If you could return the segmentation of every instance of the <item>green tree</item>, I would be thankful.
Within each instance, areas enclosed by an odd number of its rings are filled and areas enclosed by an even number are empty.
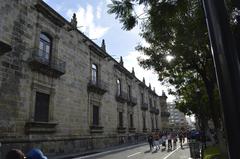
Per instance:
[[[141,35],[149,45],[148,47],[140,45],[135,48],[149,57],[148,59],[138,59],[141,66],[147,69],[153,68],[158,73],[160,81],[164,83],[167,82],[175,86],[175,90],[171,92],[179,97],[179,101],[177,103],[178,107],[186,113],[193,113],[199,116],[202,111],[212,119],[216,128],[220,127],[220,110],[218,99],[218,95],[216,92],[216,81],[213,62],[211,54],[210,45],[208,39],[208,35],[203,10],[199,0],[140,0],[112,0],[112,4],[109,5],[109,13],[116,14],[116,18],[123,24],[123,29],[129,30],[136,26],[141,17],[135,13],[134,8],[139,5],[144,5],[144,18],[141,19]],[[201,111],[197,110],[196,95],[196,88],[201,88],[201,101],[205,103],[201,103]],[[165,57],[169,55],[173,56],[175,58],[170,62],[167,61]]]

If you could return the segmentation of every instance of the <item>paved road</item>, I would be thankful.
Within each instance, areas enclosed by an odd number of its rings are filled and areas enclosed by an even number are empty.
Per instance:
[[[189,148],[187,144],[185,144],[183,149],[182,149],[178,146],[176,147],[178,148],[172,151],[163,150],[161,146],[161,150],[157,151],[149,151],[149,146],[147,145],[143,145],[138,147],[126,149],[124,150],[114,151],[110,151],[106,154],[102,153],[88,156],[73,158],[76,159],[190,159],[190,157]]]

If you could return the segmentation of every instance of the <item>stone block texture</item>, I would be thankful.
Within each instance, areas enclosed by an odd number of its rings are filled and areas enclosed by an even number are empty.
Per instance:
[[[49,156],[65,155],[75,153],[84,153],[89,151],[111,146],[132,142],[136,140],[145,140],[145,135],[150,132],[161,129],[161,113],[150,112],[150,105],[161,112],[161,102],[167,98],[161,98],[149,87],[143,82],[136,78],[134,73],[130,72],[120,63],[115,60],[101,47],[96,44],[78,30],[74,29],[71,24],[41,0],[0,0],[0,41],[5,44],[11,47],[11,51],[5,52],[0,52],[0,154],[0,158],[4,158],[6,152],[13,148],[19,148],[26,152],[33,147],[37,147],[43,150]],[[40,52],[41,34],[48,36],[50,40],[50,50],[49,59],[42,55],[48,51]],[[121,91],[126,92],[127,96],[120,100],[116,99],[117,91],[117,82],[118,78],[121,82]],[[90,85],[93,78],[92,64],[97,65],[97,71],[96,76],[97,82],[94,86]],[[142,103],[141,94],[143,92],[143,97],[149,108],[147,110],[141,108]],[[121,127],[125,128],[123,132],[118,130],[120,121],[119,112],[122,112],[122,123]],[[36,107],[39,97],[43,93],[46,100],[41,99]],[[41,121],[36,117],[40,115]],[[48,106],[45,109],[43,105]],[[145,125],[143,118],[145,116]]]

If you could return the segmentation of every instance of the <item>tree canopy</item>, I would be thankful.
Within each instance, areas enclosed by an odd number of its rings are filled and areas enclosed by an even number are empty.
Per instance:
[[[182,112],[189,114],[193,113],[199,115],[201,111],[205,113],[205,118],[212,118],[216,127],[219,126],[220,113],[219,108],[219,100],[216,85],[216,80],[213,61],[212,59],[206,24],[201,3],[197,0],[124,0],[112,0],[112,4],[109,5],[109,14],[115,14],[117,19],[123,24],[123,29],[130,30],[138,24],[141,17],[135,13],[134,7],[141,5],[145,5],[144,13],[141,13],[145,16],[141,21],[141,35],[149,45],[149,46],[140,45],[135,48],[150,58],[146,59],[138,59],[141,66],[147,69],[153,68],[158,73],[160,81],[169,83],[175,86],[176,90],[170,90],[170,92],[178,97],[177,105]],[[169,62],[165,59],[169,55],[175,58]],[[199,88],[201,93],[197,97],[196,89]],[[195,102],[201,99],[201,103]]]

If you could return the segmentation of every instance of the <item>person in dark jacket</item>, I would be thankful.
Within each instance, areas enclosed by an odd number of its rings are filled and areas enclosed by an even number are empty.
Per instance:
[[[152,150],[153,146],[153,137],[150,133],[148,137],[148,141],[150,148],[150,152]]]
[[[24,154],[21,150],[17,149],[13,149],[9,151],[6,156],[6,159],[25,159],[25,155]]]

